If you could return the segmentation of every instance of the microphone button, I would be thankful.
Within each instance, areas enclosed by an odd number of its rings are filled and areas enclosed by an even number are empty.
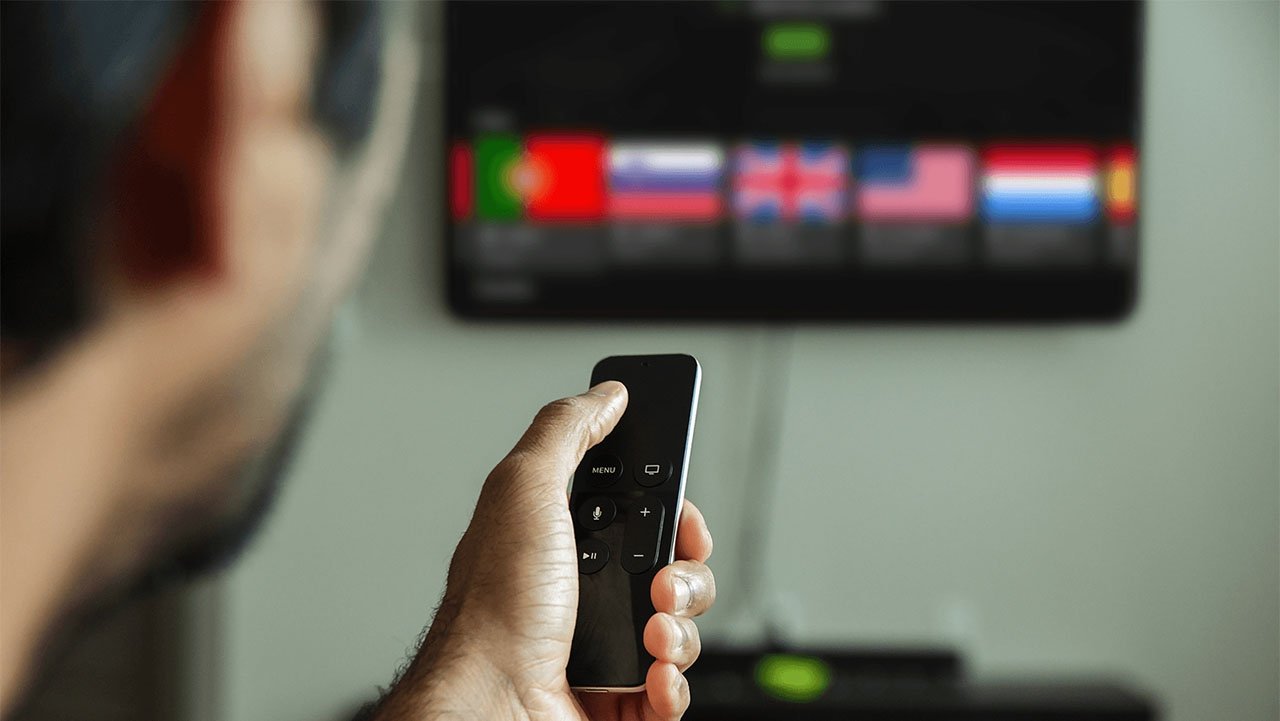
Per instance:
[[[576,514],[579,526],[585,530],[596,531],[606,528],[615,520],[617,510],[615,504],[609,497],[599,496],[595,496],[587,498],[579,504]]]

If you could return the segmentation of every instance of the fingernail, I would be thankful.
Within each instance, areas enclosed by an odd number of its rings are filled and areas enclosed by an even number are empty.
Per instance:
[[[679,612],[686,610],[691,604],[693,596],[692,586],[688,578],[682,575],[673,575],[672,585],[676,611]]]
[[[684,625],[673,617],[669,617],[667,621],[673,628],[674,635],[679,639],[676,645],[676,650],[684,650],[689,642],[689,637]]]
[[[687,682],[683,674],[677,673],[671,689],[674,695],[678,698],[682,697],[686,690]]]

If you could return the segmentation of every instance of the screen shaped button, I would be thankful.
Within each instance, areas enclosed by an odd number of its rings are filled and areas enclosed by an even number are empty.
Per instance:
[[[591,538],[587,538],[578,540],[577,551],[580,574],[593,574],[601,570],[607,564],[610,555],[608,547],[602,540]]]
[[[633,474],[636,482],[643,486],[654,487],[666,482],[672,474],[672,466],[668,461],[651,457],[638,459]]]
[[[643,573],[653,568],[656,563],[665,515],[665,510],[661,501],[653,496],[646,495],[634,500],[629,507],[627,518],[627,525],[622,546],[621,564],[625,570],[633,574]]]

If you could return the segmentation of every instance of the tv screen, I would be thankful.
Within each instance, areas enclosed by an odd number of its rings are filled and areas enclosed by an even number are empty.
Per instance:
[[[1137,281],[1138,172],[1141,6],[1133,2],[790,2],[450,2],[445,7],[446,142],[445,229],[449,305],[467,317],[869,319],[1100,319],[1122,317],[1132,305]]]

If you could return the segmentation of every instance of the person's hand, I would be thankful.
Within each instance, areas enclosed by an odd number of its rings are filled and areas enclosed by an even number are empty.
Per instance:
[[[613,430],[627,403],[626,388],[610,380],[582,394],[545,405],[519,442],[487,478],[470,525],[455,551],[442,604],[418,656],[383,705],[381,718],[503,718],[661,721],[680,718],[689,704],[689,690],[682,673],[697,659],[701,646],[694,618],[707,610],[715,600],[714,578],[706,564],[713,542],[700,512],[690,502],[684,506],[677,531],[675,562],[656,573],[650,593],[656,612],[644,628],[644,646],[655,659],[647,674],[645,691],[625,694],[572,693],[566,680],[566,670],[577,612],[578,577],[575,536],[566,496],[567,483],[586,451]]]

